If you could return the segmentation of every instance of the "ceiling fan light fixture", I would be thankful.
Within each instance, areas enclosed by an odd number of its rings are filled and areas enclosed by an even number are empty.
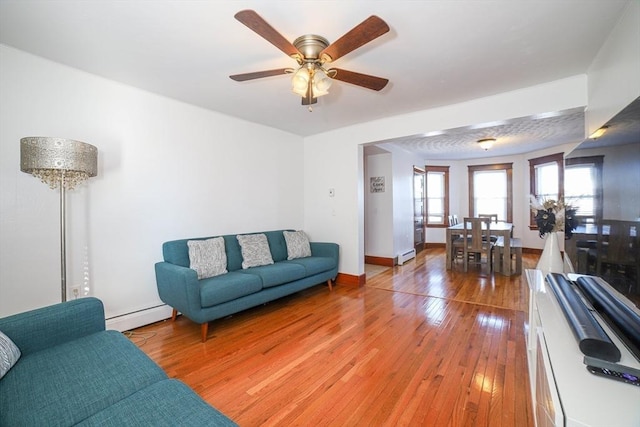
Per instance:
[[[309,82],[311,79],[311,93],[312,99],[329,94],[328,90],[332,84],[332,80],[326,71],[320,67],[314,64],[311,66],[305,64],[293,73],[292,82],[292,92],[306,98],[309,87]]]
[[[293,74],[292,81],[292,87],[294,92],[298,94],[302,93],[303,97],[307,89],[310,76],[309,71],[305,67],[301,67]]]
[[[320,92],[328,93],[328,90],[331,86],[332,80],[322,68],[318,68],[315,72],[313,77],[314,85],[314,89]]]
[[[486,151],[492,147],[496,141],[496,139],[494,138],[484,138],[477,141],[477,142],[480,146],[480,147]]]

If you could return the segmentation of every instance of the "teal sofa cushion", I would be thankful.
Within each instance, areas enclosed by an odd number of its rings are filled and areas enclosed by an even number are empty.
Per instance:
[[[260,278],[263,288],[266,288],[292,282],[303,278],[307,275],[305,269],[302,265],[280,262],[276,264],[254,267],[241,271],[242,274],[256,276]]]
[[[26,312],[17,314],[0,319],[0,329],[10,338],[20,350],[23,356],[52,346],[57,345],[105,330],[105,316],[102,302],[96,298],[90,297],[67,301],[64,305],[64,310],[58,304],[40,308]]]
[[[202,307],[209,307],[229,301],[260,291],[263,287],[260,277],[253,275],[248,275],[237,272],[229,272],[223,275],[201,280],[200,281],[200,298]]]
[[[103,331],[23,356],[9,373],[2,379],[0,397],[0,425],[15,426],[57,425],[62,426],[73,425],[129,396],[135,392],[167,377],[163,370],[120,333],[115,331]]]
[[[326,257],[315,256],[313,257],[297,258],[293,260],[287,261],[287,263],[297,264],[303,266],[305,269],[307,277],[313,275],[334,269],[336,265],[334,258]]]
[[[233,422],[205,402],[180,381],[172,379],[168,379],[156,383],[122,400],[85,420],[77,425],[85,427],[94,426],[147,426],[160,427],[191,426],[205,427],[212,426],[237,426]]]

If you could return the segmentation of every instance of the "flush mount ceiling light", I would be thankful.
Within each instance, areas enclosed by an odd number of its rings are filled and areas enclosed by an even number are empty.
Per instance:
[[[485,138],[477,141],[477,142],[480,146],[480,147],[486,151],[492,147],[496,141],[496,139],[494,138]]]
[[[313,34],[309,34],[299,37],[292,43],[287,40],[253,10],[242,10],[235,15],[236,19],[282,51],[298,63],[298,68],[285,68],[233,75],[229,77],[236,81],[243,81],[285,74],[292,74],[292,89],[294,93],[302,97],[302,105],[306,105],[312,112],[311,105],[316,103],[318,97],[326,95],[333,80],[337,80],[377,91],[382,89],[388,84],[388,79],[336,68],[325,69],[324,65],[332,62],[384,34],[389,31],[388,25],[380,18],[374,15],[369,17],[331,44],[323,37]]]
[[[600,137],[607,131],[608,127],[609,126],[602,126],[591,134],[589,137],[589,139],[594,139],[594,140]]]

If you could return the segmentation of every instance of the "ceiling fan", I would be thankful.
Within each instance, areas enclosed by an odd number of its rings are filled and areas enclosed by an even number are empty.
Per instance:
[[[243,81],[285,74],[292,74],[292,88],[294,92],[302,97],[302,105],[308,105],[311,112],[311,105],[317,103],[317,98],[327,94],[333,79],[378,91],[386,86],[388,79],[336,68],[325,69],[325,64],[332,62],[384,34],[389,31],[388,25],[380,18],[374,15],[369,17],[331,44],[323,37],[312,34],[300,36],[291,43],[287,40],[253,10],[243,10],[235,14],[236,19],[292,58],[298,63],[298,68],[284,68],[232,75],[229,77],[236,81]]]

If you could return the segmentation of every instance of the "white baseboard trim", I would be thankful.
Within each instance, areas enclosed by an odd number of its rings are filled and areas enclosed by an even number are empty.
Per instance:
[[[121,332],[130,330],[156,322],[170,318],[172,314],[172,307],[166,305],[162,305],[154,307],[106,319],[106,325],[107,329],[116,330]]]

